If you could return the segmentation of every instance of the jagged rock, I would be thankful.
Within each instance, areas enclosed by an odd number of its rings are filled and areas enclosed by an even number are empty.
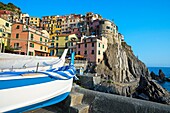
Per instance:
[[[170,95],[168,91],[163,88],[157,83],[151,80],[146,76],[144,76],[142,75],[140,79],[139,85],[137,89],[136,88],[136,93],[134,93],[133,97],[140,98],[141,98],[141,94],[147,96],[151,102],[152,101],[153,101],[161,103],[170,104]]]
[[[151,75],[152,79],[157,80],[159,80],[160,79],[158,75],[156,75],[153,71],[149,74]]]
[[[159,69],[159,78],[163,81],[165,81],[166,80],[165,75],[161,69]]]

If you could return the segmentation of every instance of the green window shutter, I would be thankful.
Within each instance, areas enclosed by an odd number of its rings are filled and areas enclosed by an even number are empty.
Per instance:
[[[6,23],[6,27],[9,27],[9,23]]]
[[[68,36],[67,37],[66,35],[65,40],[68,40]]]
[[[33,38],[33,34],[31,34],[31,38]]]
[[[59,37],[57,35],[56,40],[59,40]]]

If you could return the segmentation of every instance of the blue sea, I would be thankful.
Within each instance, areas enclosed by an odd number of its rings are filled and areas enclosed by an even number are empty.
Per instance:
[[[157,75],[159,74],[159,70],[160,68],[168,79],[170,76],[170,67],[148,67],[148,68],[150,72],[152,71]],[[170,92],[170,82],[163,82],[165,83],[161,83],[159,84]]]

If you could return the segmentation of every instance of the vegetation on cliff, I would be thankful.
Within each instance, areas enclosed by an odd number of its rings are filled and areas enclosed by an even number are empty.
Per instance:
[[[15,13],[20,13],[20,8],[11,3],[5,4],[1,2],[0,3],[0,10],[6,10],[11,11]]]

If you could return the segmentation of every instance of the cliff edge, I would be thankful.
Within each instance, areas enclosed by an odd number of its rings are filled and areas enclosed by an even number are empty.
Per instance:
[[[99,74],[101,76],[102,80],[101,84],[96,86],[95,87],[94,89],[99,91],[116,94],[120,95],[129,96],[146,100],[149,100],[162,103],[169,104],[169,98],[170,96],[168,91],[163,88],[157,83],[152,80],[148,69],[145,64],[141,61],[134,55],[132,50],[130,46],[125,42],[120,43],[122,44],[108,44],[108,48],[105,52],[104,54],[104,58],[97,67],[93,70]]]

